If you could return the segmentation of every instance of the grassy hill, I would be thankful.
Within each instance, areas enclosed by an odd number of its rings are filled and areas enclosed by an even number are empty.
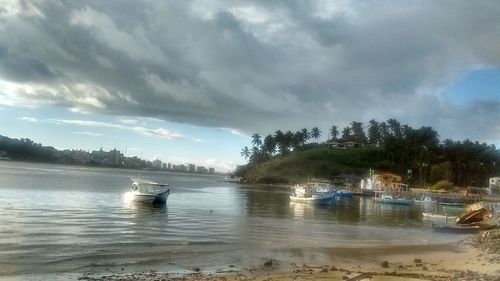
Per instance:
[[[278,156],[270,160],[260,164],[254,165],[250,164],[246,167],[240,170],[240,174],[246,182],[257,183],[294,183],[307,181],[308,178],[331,178],[335,175],[343,173],[349,173],[361,175],[366,174],[369,168],[378,169],[390,169],[381,159],[380,151],[374,148],[366,147],[354,149],[332,149],[322,146],[311,148],[312,149],[295,151],[283,156]]]

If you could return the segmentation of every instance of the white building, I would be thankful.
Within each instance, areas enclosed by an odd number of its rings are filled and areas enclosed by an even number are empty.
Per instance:
[[[489,188],[490,188],[492,193],[496,193],[496,194],[500,193],[500,177],[493,177],[489,179]]]
[[[493,177],[489,179],[489,187],[493,188],[497,187],[495,188],[500,188],[500,177]]]

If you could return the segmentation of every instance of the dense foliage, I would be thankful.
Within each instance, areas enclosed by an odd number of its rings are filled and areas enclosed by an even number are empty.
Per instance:
[[[462,141],[455,141],[448,139],[440,141],[438,133],[431,127],[424,126],[417,129],[401,124],[396,119],[390,119],[384,122],[369,121],[367,135],[364,129],[363,123],[354,121],[339,132],[336,126],[330,127],[330,139],[325,143],[307,142],[312,139],[317,140],[321,135],[321,131],[316,127],[309,132],[306,128],[296,132],[278,130],[272,135],[267,135],[262,142],[259,133],[252,136],[252,148],[245,147],[240,154],[249,160],[249,164],[236,170],[236,174],[243,177],[248,181],[273,182],[283,182],[298,181],[310,176],[331,177],[341,173],[354,173],[362,176],[370,168],[394,172],[404,176],[406,181],[418,186],[427,186],[442,180],[448,181],[459,186],[486,186],[489,177],[500,175],[500,153],[495,146],[468,140]],[[350,142],[356,144],[358,148],[348,149],[341,153],[333,151],[332,144]],[[315,153],[307,152],[315,150],[319,153],[316,157],[317,162],[308,160]],[[364,158],[357,161],[344,161],[348,158],[358,159],[360,157]],[[294,166],[296,169],[285,169],[282,165]],[[300,162],[309,164],[303,166]],[[315,165],[322,162],[321,166]]]

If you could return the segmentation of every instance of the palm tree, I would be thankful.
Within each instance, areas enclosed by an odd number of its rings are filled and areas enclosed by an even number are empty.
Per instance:
[[[262,148],[264,152],[270,155],[273,155],[276,149],[276,142],[272,135],[267,135],[264,139]]]
[[[360,145],[366,143],[366,136],[364,132],[363,125],[363,123],[354,121],[352,121],[351,124],[351,129],[352,135],[355,141]]]
[[[294,135],[292,141],[292,145],[294,149],[294,150],[299,148],[300,147],[305,144],[306,140],[306,137],[302,131],[296,131]]]
[[[387,120],[387,123],[391,131],[392,135],[398,138],[402,137],[401,136],[401,124],[395,119],[392,118]]]
[[[310,131],[309,133],[308,130],[305,128],[304,127],[301,131],[303,137],[304,143],[308,141],[310,139],[311,135]]]
[[[313,127],[315,128],[312,128],[311,132],[311,136],[317,141],[321,135],[322,132],[320,131],[318,127]]]
[[[342,131],[342,140],[345,141],[350,141],[351,139],[351,128],[349,127],[344,127]]]
[[[335,125],[332,125],[331,129],[330,127],[330,135],[332,139],[332,140],[336,140],[339,133],[339,132],[336,126]]]
[[[288,152],[293,143],[294,135],[289,129],[284,135],[284,149],[285,155]]]
[[[240,154],[240,155],[246,159],[248,159],[250,157],[251,153],[250,149],[246,146],[243,148],[242,149],[242,150]]]
[[[381,135],[378,122],[375,120],[373,119],[369,121],[368,134],[369,143],[372,144],[376,144],[380,142],[381,136]]]
[[[257,147],[260,147],[262,144],[261,136],[257,133],[256,133],[252,135],[252,144]]]

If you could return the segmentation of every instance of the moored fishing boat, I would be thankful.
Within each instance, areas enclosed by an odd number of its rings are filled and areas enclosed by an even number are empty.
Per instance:
[[[136,179],[132,178],[132,183],[131,192],[133,201],[142,202],[148,202],[152,203],[154,202],[158,202],[162,203],[167,201],[170,191],[168,188],[168,184],[163,183],[159,183],[151,181]]]
[[[329,187],[324,186],[312,185],[297,185],[292,188],[293,192],[290,196],[290,202],[296,202],[309,203],[321,205],[332,205],[335,199],[334,192],[329,191]]]
[[[413,202],[413,200],[402,198],[396,198],[390,194],[383,192],[376,192],[375,195],[374,201],[377,202],[387,204],[407,205],[411,205]]]
[[[418,203],[429,204],[433,204],[437,203],[437,201],[432,199],[433,198],[429,196],[425,196],[419,199],[415,199],[414,202]]]

